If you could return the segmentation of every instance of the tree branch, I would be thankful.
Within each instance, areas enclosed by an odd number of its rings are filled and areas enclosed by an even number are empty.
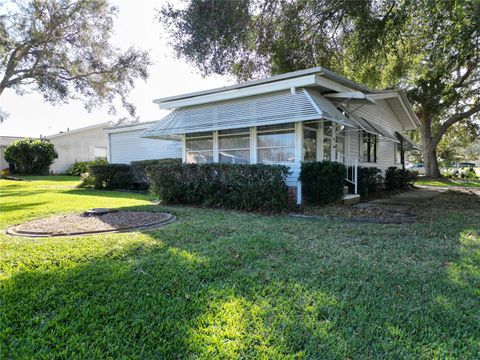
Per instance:
[[[464,112],[455,114],[446,120],[440,127],[438,131],[432,140],[432,143],[435,147],[439,143],[442,137],[450,127],[456,123],[469,117],[480,111],[480,102],[475,103],[470,109]]]

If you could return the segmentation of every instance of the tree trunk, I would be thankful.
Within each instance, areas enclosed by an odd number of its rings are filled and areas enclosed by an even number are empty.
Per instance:
[[[438,164],[436,149],[437,145],[433,140],[432,135],[432,122],[428,115],[422,114],[419,118],[421,122],[421,134],[423,153],[423,157],[425,169],[425,176],[430,177],[437,178],[441,176]]]

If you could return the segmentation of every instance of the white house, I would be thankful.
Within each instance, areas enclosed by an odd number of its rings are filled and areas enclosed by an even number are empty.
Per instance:
[[[108,138],[108,161],[111,163],[123,163],[128,164],[133,161],[144,160],[168,158],[181,158],[182,154],[182,150],[181,141],[164,140],[143,138],[139,136],[157,121],[148,122],[136,123],[119,126],[113,126],[105,128]]]
[[[104,130],[108,123],[103,123],[95,125],[59,133],[52,135],[46,137],[54,146],[59,156],[50,167],[50,171],[57,174],[63,173],[75,162],[92,161],[98,159],[107,159],[107,136]]]
[[[402,135],[403,131],[416,129],[420,124],[402,90],[371,90],[322,67],[317,67],[230,86],[154,100],[161,109],[173,110],[170,114],[148,127],[141,136],[149,139],[182,141],[181,155],[184,162],[260,163],[289,165],[292,173],[287,180],[287,185],[296,189],[297,202],[301,203],[301,184],[299,178],[300,162],[328,160],[342,162],[350,168],[347,180],[357,186],[357,166],[374,166],[383,170],[401,163],[402,151],[412,147],[412,143]]]

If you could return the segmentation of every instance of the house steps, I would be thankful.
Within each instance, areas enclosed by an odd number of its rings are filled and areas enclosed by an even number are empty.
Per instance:
[[[341,201],[343,205],[352,205],[356,204],[360,202],[360,195],[356,194],[344,194]]]

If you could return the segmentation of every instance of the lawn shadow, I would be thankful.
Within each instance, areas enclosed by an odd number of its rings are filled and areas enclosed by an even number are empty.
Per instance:
[[[125,209],[152,209],[174,213],[178,218],[177,222],[161,229],[130,235],[144,237],[144,242],[70,266],[48,270],[19,272],[5,282],[2,297],[6,306],[3,346],[8,357],[58,353],[60,347],[64,357],[217,358],[279,358],[286,357],[323,358],[390,358],[447,356],[451,352],[467,359],[478,354],[479,263],[478,248],[478,219],[459,223],[455,218],[442,218],[430,227],[420,224],[404,226],[391,225],[347,224],[330,221],[314,222],[275,216],[268,217],[244,213],[150,205],[130,207]]]

